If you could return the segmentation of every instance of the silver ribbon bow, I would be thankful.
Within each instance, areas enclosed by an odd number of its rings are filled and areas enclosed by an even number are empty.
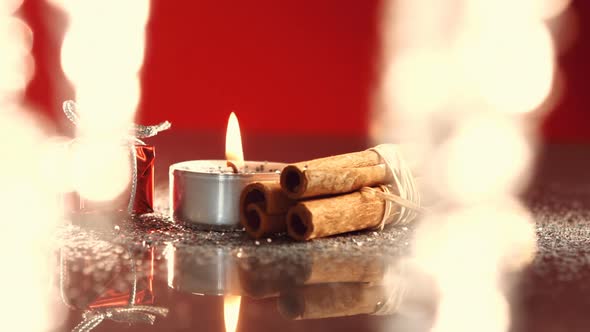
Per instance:
[[[160,132],[169,129],[171,126],[171,122],[165,121],[156,125],[148,126],[134,124],[133,128],[128,139],[128,143],[130,147],[132,167],[132,180],[130,197],[128,205],[128,213],[133,215],[133,208],[136,196],[138,171],[137,168],[137,154],[135,148],[135,144],[146,145],[141,139],[155,136]],[[63,103],[62,109],[66,116],[74,125],[78,125],[79,121],[79,117],[76,103],[72,100],[68,100]]]
[[[89,310],[83,313],[83,318],[84,320],[75,327],[71,332],[88,332],[92,330],[106,319],[110,319],[117,322],[130,323],[128,324],[143,323],[153,325],[157,316],[167,317],[168,312],[168,308],[140,305],[130,307],[110,308],[99,310]]]

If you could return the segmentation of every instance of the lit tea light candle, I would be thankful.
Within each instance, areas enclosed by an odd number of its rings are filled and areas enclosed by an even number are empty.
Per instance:
[[[240,194],[244,187],[250,183],[260,181],[279,181],[280,172],[285,165],[281,163],[277,163],[258,161],[245,161],[243,155],[241,136],[237,118],[233,112],[229,118],[226,136],[226,160],[196,160],[177,163],[170,166],[169,174],[170,180],[170,214],[174,222],[216,229],[233,228],[239,226],[239,206]]]
[[[233,173],[239,173],[239,170],[245,166],[241,138],[241,134],[238,121],[236,115],[232,112],[230,115],[226,132],[226,142],[225,153],[227,162],[227,166],[232,167]]]

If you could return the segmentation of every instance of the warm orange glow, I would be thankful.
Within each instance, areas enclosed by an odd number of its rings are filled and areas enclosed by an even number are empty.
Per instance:
[[[225,332],[236,332],[239,319],[240,308],[241,304],[241,296],[228,295],[224,297],[224,314]]]
[[[53,307],[49,305],[57,292],[51,281],[55,268],[51,253],[52,240],[50,234],[53,234],[60,214],[56,198],[57,192],[50,179],[53,175],[50,170],[44,169],[44,158],[47,154],[45,143],[47,139],[43,124],[30,116],[35,113],[23,106],[22,97],[26,86],[32,76],[34,68],[30,53],[33,36],[31,31],[22,20],[15,17],[22,0],[1,0],[0,5],[0,130],[4,139],[0,144],[0,154],[3,158],[0,174],[0,210],[2,214],[0,221],[0,227],[6,235],[0,242],[0,260],[7,271],[0,276],[0,293],[11,301],[0,302],[0,309],[3,328],[7,330],[38,331],[56,330],[59,319],[64,317],[57,306]]]
[[[557,17],[567,9],[571,3],[571,0],[545,0],[540,2],[540,9],[541,17],[545,19],[551,19]]]
[[[548,29],[541,21],[527,24],[521,23],[510,25],[509,21],[499,26],[475,26],[469,25],[459,39],[456,48],[457,72],[465,78],[464,88],[469,89],[474,96],[479,96],[487,106],[499,111],[506,112],[521,113],[535,110],[550,93],[553,81],[555,51]]]
[[[29,27],[20,19],[15,17],[10,16],[5,18],[0,19],[0,45],[3,45],[2,52],[2,61],[0,61],[0,94],[5,94],[9,93],[15,95],[21,94],[29,81],[32,77],[34,70],[34,62],[30,53],[33,41],[33,35]]]
[[[517,193],[528,180],[529,165],[532,158],[532,153],[518,122],[513,121],[502,114],[490,113],[481,114],[465,115],[463,119],[457,119],[457,129],[446,142],[442,144],[434,157],[440,160],[431,171],[440,182],[435,188],[439,194],[447,199],[464,203],[479,202],[493,198],[499,194],[506,194]]]
[[[76,90],[76,100],[79,106],[80,118],[77,129],[78,142],[73,157],[75,173],[73,182],[77,191],[85,198],[93,200],[110,200],[120,194],[130,181],[129,147],[127,143],[131,126],[140,96],[140,89],[138,73],[143,63],[145,38],[145,26],[149,16],[150,1],[129,1],[107,0],[83,2],[67,0],[52,0],[69,15],[69,29],[65,35],[62,50],[62,67]]]
[[[72,178],[72,182],[78,193],[82,196],[90,200],[99,201],[106,201],[118,196],[121,192],[127,188],[130,182],[131,174],[130,152],[128,148],[115,143],[110,144],[100,141],[94,141],[75,143],[72,148],[73,155],[71,172]],[[100,182],[96,179],[104,179]],[[104,162],[106,158],[109,162]]]
[[[522,114],[537,110],[551,94],[554,81],[556,51],[545,20],[564,11],[571,0],[460,0],[391,0],[384,27],[385,67],[379,105],[385,110],[372,119],[372,134],[379,142],[396,134],[398,140],[420,143],[424,170],[421,174],[429,193],[438,198],[437,205],[416,232],[415,247],[416,262],[436,281],[440,296],[433,331],[479,331],[502,332],[510,327],[510,314],[502,284],[503,268],[520,268],[531,261],[535,251],[535,235],[528,212],[517,203],[517,195],[527,182],[534,153],[531,132],[524,124]]]
[[[484,285],[488,281],[496,281],[498,269],[518,267],[530,261],[536,251],[534,227],[530,215],[520,203],[513,199],[498,199],[469,207],[442,212],[425,220],[417,230],[417,235],[420,239],[415,246],[415,257],[423,269],[437,276],[441,284],[458,288],[465,287],[473,283]]]
[[[442,105],[448,102],[449,95],[447,89],[453,85],[454,76],[451,70],[451,59],[446,53],[444,49],[423,49],[416,51],[411,51],[399,54],[387,73],[386,84],[386,90],[391,92],[394,104],[389,106],[406,110],[411,110],[416,113],[429,113],[435,111]],[[429,98],[423,98],[426,94]],[[445,85],[445,89],[440,87]]]
[[[62,48],[62,67],[76,89],[76,99],[80,107],[81,116],[80,131],[85,135],[105,135],[108,130],[110,135],[125,135],[136,109],[140,93],[138,73],[143,63],[145,43],[144,30],[149,15],[150,1],[128,1],[108,0],[85,2],[62,0],[55,0],[69,15],[70,23]]]
[[[461,291],[442,295],[439,304],[439,310],[436,314],[437,319],[435,324],[430,331],[434,332],[469,331],[490,332],[507,331],[509,327],[509,310],[507,301],[500,293],[493,289],[485,288],[483,284],[478,287],[466,287],[462,289],[454,289]]]
[[[510,321],[506,300],[498,288],[499,277],[503,271],[518,269],[531,262],[536,250],[534,227],[528,212],[514,200],[487,201],[486,204],[437,214],[421,223],[416,235],[418,239],[415,249],[416,259],[423,269],[435,277],[441,297],[434,331],[506,331]]]
[[[0,4],[0,16],[7,14],[9,15],[17,11],[17,10],[21,5],[23,1],[24,0],[3,0]]]
[[[167,283],[169,287],[173,288],[174,284],[175,272],[175,250],[174,246],[170,243],[166,243],[164,251],[164,255],[166,260],[167,274]]]
[[[226,143],[225,150],[226,160],[233,163],[238,169],[244,168],[244,158],[242,146],[242,142],[240,129],[238,120],[234,112],[232,112],[229,117],[227,129],[226,134]]]
[[[43,170],[52,175],[46,179],[48,185],[56,189],[60,193],[66,193],[74,190],[71,177],[72,173],[72,155],[69,143],[72,139],[68,137],[53,137],[42,144],[42,153],[40,157]]]

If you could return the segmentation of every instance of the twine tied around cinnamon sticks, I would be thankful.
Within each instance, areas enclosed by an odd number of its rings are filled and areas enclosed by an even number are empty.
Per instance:
[[[369,187],[363,187],[360,191],[371,192],[386,201],[386,209],[381,222],[375,229],[383,230],[386,223],[399,224],[406,224],[415,219],[418,213],[425,212],[425,209],[421,205],[421,197],[418,189],[411,169],[396,146],[391,144],[382,144],[370,149],[380,155],[392,176],[393,184],[385,185],[381,185],[379,190]],[[393,203],[399,205],[399,212],[394,212]],[[397,195],[393,192],[397,191]],[[390,217],[393,220],[389,221]]]
[[[385,224],[407,224],[424,210],[420,205],[420,195],[410,168],[395,145],[385,144],[364,151],[322,158],[289,165],[282,170],[280,183],[264,182],[250,184],[243,190],[240,203],[241,222],[250,236],[258,238],[275,233],[287,231],[288,235],[297,240],[305,240],[365,229],[383,229]]]

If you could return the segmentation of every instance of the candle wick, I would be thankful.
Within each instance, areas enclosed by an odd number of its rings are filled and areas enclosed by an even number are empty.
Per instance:
[[[232,168],[233,173],[235,174],[239,173],[239,169],[235,162],[230,160],[227,161],[227,166]]]

